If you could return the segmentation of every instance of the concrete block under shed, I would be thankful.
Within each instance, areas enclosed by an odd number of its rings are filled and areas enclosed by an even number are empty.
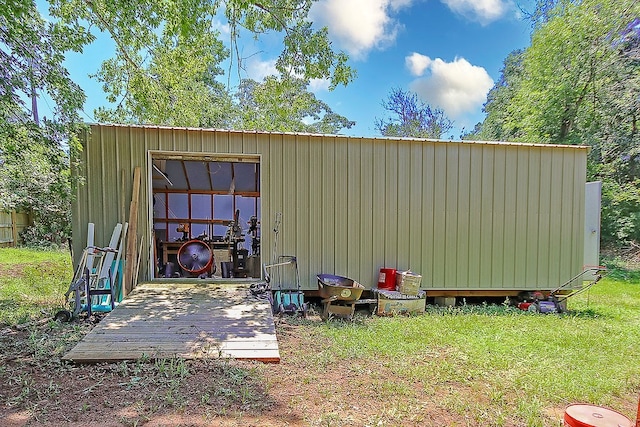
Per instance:
[[[424,291],[420,291],[417,296],[413,296],[405,295],[397,291],[381,290],[377,290],[377,297],[378,301],[377,308],[377,315],[382,316],[386,316],[400,314],[413,314],[424,313],[426,302],[426,294]]]
[[[450,307],[455,306],[456,302],[456,298],[454,297],[435,297],[434,301],[435,305],[443,307]]]

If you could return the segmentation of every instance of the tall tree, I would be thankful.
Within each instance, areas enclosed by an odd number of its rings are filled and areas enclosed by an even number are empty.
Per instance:
[[[231,100],[219,82],[224,73],[221,67],[222,61],[229,59],[229,68],[226,73],[228,87],[234,69],[240,74],[245,62],[239,52],[240,37],[249,35],[257,38],[268,33],[281,35],[283,48],[276,61],[276,67],[280,75],[301,77],[307,83],[312,79],[329,79],[331,88],[341,84],[347,85],[354,77],[354,71],[346,65],[347,55],[332,48],[326,28],[314,29],[307,19],[313,0],[277,0],[257,1],[235,0],[169,0],[155,3],[142,0],[115,2],[104,0],[53,0],[52,13],[63,21],[78,25],[84,21],[110,35],[116,46],[116,56],[103,64],[98,76],[104,83],[110,101],[118,103],[114,111],[101,110],[99,118],[132,122],[197,126],[226,126],[229,122]],[[215,22],[225,16],[229,30],[231,50],[224,49]]]
[[[63,64],[65,53],[70,50],[80,51],[83,45],[91,40],[91,36],[80,26],[66,26],[46,21],[42,18],[33,0],[10,0],[0,5],[0,208],[25,210],[32,213],[36,225],[27,230],[26,240],[34,243],[45,241],[58,243],[68,236],[70,231],[69,211],[70,193],[69,154],[78,149],[77,132],[81,125],[78,112],[84,101],[84,93],[70,78]],[[38,111],[38,100],[46,99],[53,112],[50,117],[41,117]]]
[[[207,32],[203,27],[202,31],[179,33],[174,35],[164,34],[144,60],[139,52],[129,52],[127,57],[143,65],[139,67],[130,67],[123,56],[119,55],[104,62],[97,76],[107,90],[108,101],[117,104],[115,108],[100,107],[96,113],[96,120],[104,122],[131,123],[148,123],[175,126],[206,127],[230,127],[231,119],[234,115],[231,97],[224,84],[215,79],[224,73],[218,64],[229,55],[217,37],[218,32]]]
[[[515,126],[506,126],[509,121],[509,106],[518,89],[522,79],[523,67],[523,50],[515,50],[508,55],[504,62],[500,78],[489,92],[483,110],[486,114],[485,121],[476,125],[475,130],[463,138],[468,139],[493,140],[505,141],[512,140],[517,140],[520,136],[520,129]]]
[[[418,99],[417,94],[397,88],[393,88],[388,97],[382,104],[385,109],[392,114],[392,118],[380,119],[376,119],[375,127],[383,136],[427,138],[439,139],[453,127],[453,122],[449,120],[441,109],[433,108]]]
[[[637,212],[637,206],[640,202],[640,140],[637,123],[640,112],[640,56],[637,49],[640,43],[640,3],[633,0],[560,0],[551,2],[556,6],[546,11],[545,18],[535,25],[530,46],[521,54],[514,53],[506,60],[501,81],[494,87],[485,106],[487,115],[477,135],[487,139],[501,138],[529,142],[537,142],[590,145],[588,172],[589,178],[602,180],[604,184],[602,225],[604,241],[640,240],[640,216]]]
[[[352,127],[355,123],[333,112],[327,104],[317,99],[313,93],[307,91],[307,84],[304,80],[293,77],[286,78],[269,76],[261,83],[249,79],[243,80],[237,94],[238,107],[240,120],[236,127],[244,129],[252,129],[270,131],[301,132],[335,134],[343,129]]]

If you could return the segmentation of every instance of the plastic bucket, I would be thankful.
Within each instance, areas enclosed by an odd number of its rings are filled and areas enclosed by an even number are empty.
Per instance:
[[[625,416],[615,411],[602,407],[583,404],[574,404],[567,407],[564,414],[564,427],[632,427],[632,422]]]
[[[377,285],[378,289],[390,290],[394,291],[396,288],[396,269],[386,268],[381,268],[379,274],[378,281]]]

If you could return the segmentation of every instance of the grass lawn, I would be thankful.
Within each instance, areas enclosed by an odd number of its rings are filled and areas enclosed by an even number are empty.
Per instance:
[[[426,315],[407,318],[373,318],[354,323],[328,323],[320,325],[317,334],[331,341],[326,352],[314,356],[314,363],[325,364],[327,370],[337,360],[361,359],[386,361],[392,377],[375,380],[373,385],[388,392],[388,399],[411,395],[411,384],[419,384],[429,392],[443,397],[442,404],[446,409],[462,417],[470,418],[479,425],[513,425],[513,418],[520,420],[518,425],[535,426],[555,425],[547,417],[549,408],[563,407],[570,403],[585,402],[622,409],[626,406],[626,416],[636,418],[624,401],[640,392],[640,283],[635,275],[633,282],[612,278],[604,279],[588,292],[574,297],[569,302],[570,313],[562,315],[545,315],[525,313],[511,307],[493,306],[466,306],[447,309],[430,307]],[[394,377],[410,380],[403,386],[393,386]]]
[[[24,414],[35,425],[64,425],[64,420],[101,420],[94,415],[95,398],[86,400],[87,392],[100,382],[101,400],[123,403],[100,408],[123,425],[178,425],[178,421],[152,424],[166,416],[192,417],[183,425],[330,426],[559,426],[564,408],[572,402],[607,406],[635,420],[640,382],[640,272],[610,263],[610,274],[588,291],[569,300],[569,314],[534,314],[501,305],[460,306],[453,308],[428,307],[425,315],[389,318],[358,316],[352,321],[284,318],[276,324],[282,359],[280,365],[270,365],[213,361],[143,361],[87,367],[71,367],[58,360],[90,327],[89,321],[24,328],[24,334],[7,332],[0,343],[6,349],[0,369],[0,401],[6,401],[5,413]],[[72,274],[68,253],[0,249],[0,330],[11,331],[19,324],[50,315],[61,303]],[[70,404],[68,393],[76,393]]]
[[[50,314],[65,303],[64,294],[67,290],[73,276],[71,257],[68,251],[52,251],[6,248],[0,248],[0,324],[19,324],[38,318],[42,318],[43,313]]]

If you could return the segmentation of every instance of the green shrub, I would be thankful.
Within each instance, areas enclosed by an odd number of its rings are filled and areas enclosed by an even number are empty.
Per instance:
[[[602,198],[601,225],[601,240],[604,245],[619,245],[631,241],[640,241],[640,211],[638,208],[640,205],[640,179],[635,181],[622,184],[615,182],[603,182]]]

